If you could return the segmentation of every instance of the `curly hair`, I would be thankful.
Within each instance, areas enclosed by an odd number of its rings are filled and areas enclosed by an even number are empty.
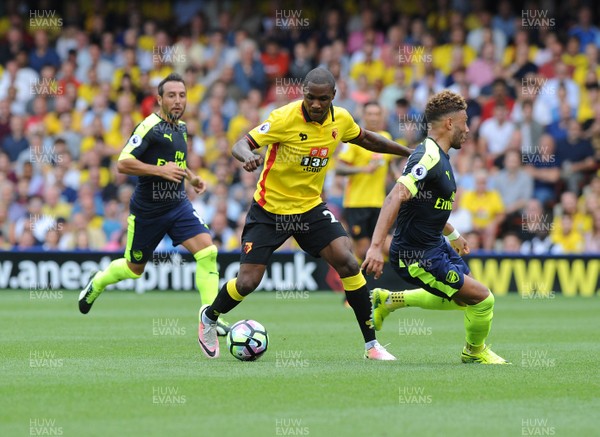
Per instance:
[[[458,94],[447,90],[445,90],[432,96],[427,102],[425,110],[426,121],[430,123],[440,120],[446,115],[467,109],[467,104],[464,98]]]

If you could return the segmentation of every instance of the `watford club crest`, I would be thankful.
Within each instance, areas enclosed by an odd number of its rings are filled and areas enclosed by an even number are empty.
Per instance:
[[[332,131],[332,136],[334,140],[336,140],[338,135],[338,129],[336,128],[335,127]]]
[[[243,249],[244,253],[247,254],[251,251],[253,246],[253,242],[245,242]]]

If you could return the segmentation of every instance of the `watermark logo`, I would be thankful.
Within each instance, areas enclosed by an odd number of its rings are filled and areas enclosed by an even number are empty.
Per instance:
[[[309,232],[309,223],[303,220],[302,214],[275,214],[275,228],[276,232],[287,233],[305,233]]]
[[[63,298],[63,290],[54,290],[51,284],[35,284],[29,287],[30,300],[58,300]]]
[[[154,46],[152,50],[153,63],[172,64],[183,64],[187,62],[187,55],[183,51],[182,47],[178,46]]]
[[[310,435],[309,427],[304,424],[302,419],[288,418],[280,418],[275,420],[275,435],[280,436],[305,436]]]
[[[152,264],[157,265],[183,266],[186,264],[186,261],[179,252],[173,251],[174,252],[165,251],[167,252],[162,252],[154,252],[152,256]]]
[[[425,326],[425,319],[419,318],[409,318],[405,319],[399,319],[399,336],[428,336],[432,334],[432,327]]]
[[[302,351],[294,350],[287,351],[276,351],[276,359],[275,363],[276,367],[281,368],[286,368],[290,367],[295,368],[305,368],[309,366],[309,360],[302,357],[303,353]]]
[[[531,164],[550,164],[556,162],[556,155],[553,153],[548,153],[550,149],[546,146],[535,146],[528,150],[529,153],[522,153],[522,162],[524,165]]]
[[[275,10],[275,25],[277,28],[288,29],[298,29],[307,28],[310,26],[310,22],[308,18],[302,16],[302,10],[298,9],[291,10]]]
[[[556,88],[552,86],[547,86],[548,79],[541,77],[532,77],[528,76],[521,79],[521,90],[524,97],[526,96],[533,97],[541,95],[556,95]]]
[[[187,194],[185,190],[180,190],[181,184],[180,182],[162,181],[157,182],[152,182],[152,200],[158,202],[165,201],[163,202],[179,201],[187,199]]]
[[[33,164],[54,164],[63,162],[64,158],[62,154],[57,152],[55,145],[31,144],[29,148],[29,161]]]
[[[154,336],[186,336],[186,326],[180,326],[180,320],[177,318],[154,318],[152,324],[152,332]]]
[[[38,9],[34,10],[29,10],[29,26],[31,30],[48,30],[59,29],[63,27],[63,20],[58,15],[56,10],[43,10]]]
[[[31,80],[29,88],[32,95],[52,96],[63,95],[64,93],[64,87],[54,78],[43,78],[36,78]]]
[[[179,387],[171,386],[153,386],[152,391],[152,403],[160,405],[182,405],[186,404],[187,400],[186,395],[180,393]]]
[[[550,425],[547,418],[523,418],[521,421],[521,436],[552,436],[556,435],[556,431],[555,426]]]
[[[309,299],[310,295],[308,290],[301,291],[297,290],[298,287],[292,283],[288,288],[287,284],[277,285],[275,295],[276,299],[281,300],[302,300]]]
[[[63,427],[58,425],[56,419],[42,418],[29,418],[29,436],[61,436],[64,434]]]
[[[300,78],[275,78],[275,91],[276,95],[285,95],[294,97],[303,95],[304,93],[303,80]]]
[[[549,214],[522,214],[522,222],[521,226],[523,232],[524,231],[535,233],[546,232],[551,232],[554,228],[554,224],[551,220]]]
[[[403,115],[399,115],[399,127],[400,131],[425,132],[431,129],[431,123],[428,123],[426,120],[425,114],[407,114]]]
[[[431,259],[425,256],[425,250],[399,250],[398,255],[399,259],[407,266],[415,264],[422,268],[431,268],[433,263]]]
[[[34,231],[37,227],[41,226],[48,231],[53,230],[57,231],[62,232],[64,228],[64,223],[58,222],[57,221],[55,216],[46,214],[29,214],[29,230]]]
[[[408,386],[404,387],[399,387],[399,404],[432,404],[432,395],[425,392],[425,387],[421,387],[415,386],[411,387]]]
[[[537,368],[550,368],[556,366],[556,362],[554,358],[548,357],[548,350],[527,350],[522,352],[522,358],[521,363],[522,367]]]
[[[432,63],[432,57],[431,53],[427,53],[425,46],[420,46],[404,45],[399,48],[399,64],[409,64]]]
[[[548,16],[550,11],[546,10],[531,9],[521,10],[521,24],[524,29],[550,29],[555,27],[555,18]]]
[[[55,351],[47,350],[31,350],[29,356],[29,362],[31,368],[58,368],[63,367],[64,362],[62,358],[57,358]]]
[[[522,299],[543,299],[550,300],[555,298],[555,291],[551,290],[550,283],[538,281],[532,282],[523,282],[521,289],[522,290],[521,295]]]

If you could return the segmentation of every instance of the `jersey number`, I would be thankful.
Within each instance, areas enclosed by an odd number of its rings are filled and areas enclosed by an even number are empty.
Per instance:
[[[332,212],[328,210],[324,211],[321,213],[325,216],[329,216],[331,223],[335,223],[339,221],[337,220]]]
[[[301,161],[301,166],[321,167],[325,167],[327,164],[329,159],[328,157],[322,158],[318,157],[304,156]]]

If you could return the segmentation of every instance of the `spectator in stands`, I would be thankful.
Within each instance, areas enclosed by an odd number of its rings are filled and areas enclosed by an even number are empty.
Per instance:
[[[264,68],[258,57],[256,43],[249,39],[242,42],[240,46],[240,60],[234,64],[234,82],[245,95],[254,87],[264,93],[266,89],[266,78]]]
[[[600,41],[600,29],[592,24],[592,11],[589,5],[584,4],[579,7],[578,12],[578,23],[570,29],[568,35],[576,37],[579,41],[582,52],[587,44],[598,44]]]
[[[28,149],[29,143],[25,135],[25,119],[22,117],[14,114],[10,119],[9,125],[10,129],[10,133],[5,137],[2,146],[2,151],[7,154],[10,161],[14,163],[22,152]]]
[[[481,234],[484,250],[492,250],[495,242],[499,227],[502,223],[505,217],[505,208],[499,192],[488,188],[488,180],[485,171],[478,171],[475,175],[475,190],[465,192],[461,202],[461,206],[470,211],[473,219],[473,227],[476,232]]]
[[[561,102],[558,90],[564,87],[565,91],[565,98],[572,110],[577,110],[580,103],[580,93],[579,86],[571,79],[568,66],[564,62],[560,62],[555,65],[555,77],[547,80],[540,90],[538,98],[543,102],[543,105],[547,110],[551,112],[557,108],[559,108]]]
[[[498,102],[494,108],[494,113],[493,117],[482,122],[480,126],[480,134],[478,146],[479,153],[483,156],[486,156],[489,165],[493,164],[497,159],[504,155],[515,129],[515,125],[509,118],[509,109],[504,103]]]
[[[561,166],[561,178],[566,185],[568,190],[579,193],[583,182],[590,176],[592,171],[596,170],[597,164],[594,157],[595,153],[591,143],[587,140],[583,139],[582,134],[581,126],[577,120],[571,119],[568,124],[567,138],[556,143],[556,157]]]
[[[545,128],[533,118],[533,100],[523,100],[521,106],[521,116],[520,120],[516,122],[515,128],[521,133],[521,153],[525,156],[534,154],[539,146],[541,137]]]
[[[521,245],[522,243],[518,235],[514,232],[510,232],[505,234],[502,240],[501,251],[507,254],[519,254],[521,250]]]
[[[592,217],[593,219],[593,226],[592,230],[586,233],[584,237],[584,253],[593,253],[597,254],[600,253],[600,210],[596,209],[593,213]]]
[[[44,65],[49,64],[58,69],[60,66],[61,61],[55,49],[50,44],[49,38],[46,30],[39,29],[34,32],[34,46],[29,55],[29,66],[39,73]]]
[[[494,178],[493,185],[501,195],[504,206],[506,216],[505,225],[505,229],[513,229],[514,225],[519,225],[523,209],[533,194],[534,183],[533,179],[522,166],[521,153],[517,150],[512,149],[507,151],[504,157],[504,169],[497,173]]]
[[[574,226],[574,217],[568,214],[564,214],[560,219],[560,226],[554,227],[550,235],[552,241],[557,248],[558,253],[565,254],[574,254],[583,252],[584,244],[583,235]]]
[[[525,169],[532,177],[534,181],[534,186],[533,197],[546,206],[553,204],[557,199],[557,184],[560,179],[560,164],[556,156],[554,139],[549,134],[543,134],[540,138],[539,145],[533,153],[522,157],[525,165]]]
[[[19,28],[15,26],[11,26],[6,33],[5,40],[3,38],[2,44],[0,44],[0,65],[6,65],[9,60],[15,58],[17,54],[21,51],[26,49],[26,45],[23,36],[23,31]]]
[[[479,57],[470,64],[466,70],[466,78],[468,82],[477,86],[480,88],[491,84],[494,79],[494,69],[496,62],[495,57],[495,48],[493,43],[484,43],[481,48]]]
[[[560,203],[555,208],[555,218],[553,224],[553,229],[557,230],[558,234],[564,234],[561,229],[562,223],[561,217],[568,215],[572,218],[572,223],[569,223],[569,226],[580,235],[590,232],[593,224],[591,216],[586,213],[584,209],[584,205],[579,206],[578,203],[576,194],[574,192],[566,191],[560,195]]]
[[[558,253],[558,249],[555,246],[550,237],[550,232],[553,227],[550,213],[543,206],[539,200],[535,199],[530,199],[526,207],[522,218],[521,237],[522,242],[521,249],[521,253],[525,255],[546,255]]]

